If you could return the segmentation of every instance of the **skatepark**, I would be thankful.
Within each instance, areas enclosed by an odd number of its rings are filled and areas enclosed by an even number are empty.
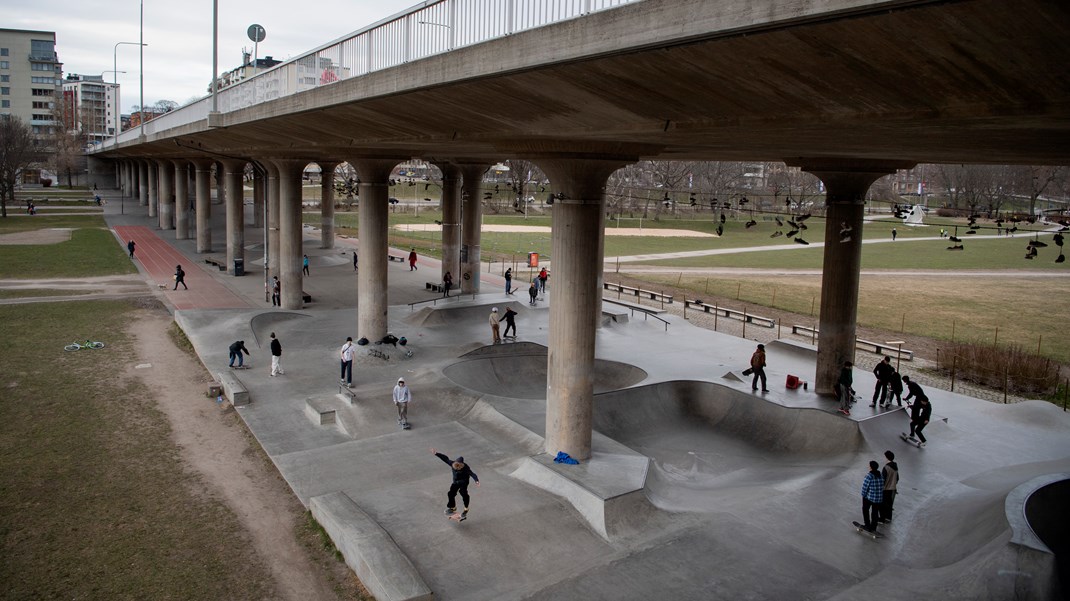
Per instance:
[[[951,599],[1058,598],[1055,555],[1066,541],[1055,500],[1070,469],[1070,415],[1043,401],[1001,405],[939,390],[928,391],[935,410],[927,447],[921,450],[899,440],[908,423],[905,411],[872,409],[861,401],[849,419],[837,414],[835,400],[783,385],[788,373],[813,382],[815,349],[787,341],[767,343],[770,393],[753,393],[743,375],[755,341],[709,331],[667,314],[668,325],[634,316],[618,305],[605,302],[596,346],[593,456],[576,466],[557,464],[544,450],[548,318],[554,283],[534,308],[519,296],[506,297],[500,281],[484,273],[480,294],[442,298],[426,290],[424,283],[437,278],[438,262],[422,258],[418,272],[399,262],[389,264],[389,330],[409,344],[358,346],[351,395],[340,394],[338,349],[349,335],[357,339],[352,240],[339,240],[336,249],[320,250],[314,232],[305,231],[312,270],[303,287],[314,299],[300,311],[282,311],[265,301],[259,272],[236,278],[196,264],[193,242],[156,231],[162,244],[189,258],[191,292],[217,285],[241,302],[175,309],[175,317],[208,370],[224,379],[238,412],[294,492],[325,528],[350,565],[377,599],[617,599],[860,598],[947,598]],[[877,542],[857,534],[851,524],[861,513],[859,488],[869,460],[880,460],[885,449],[895,451],[901,477],[894,519]],[[450,471],[429,451],[432,446],[451,457],[462,455],[480,477],[466,522],[448,521],[443,514]],[[493,346],[487,320],[491,307],[517,310],[518,341]],[[410,430],[400,430],[389,394],[399,376],[411,387]],[[226,346],[241,338],[252,352],[250,370],[228,371]],[[274,331],[283,345],[283,375],[269,378],[267,340]],[[868,401],[873,375],[856,368],[855,389]],[[183,307],[183,290],[158,293],[173,307]],[[142,222],[144,218],[108,216],[113,224]],[[258,264],[256,244],[246,248],[249,265]]]

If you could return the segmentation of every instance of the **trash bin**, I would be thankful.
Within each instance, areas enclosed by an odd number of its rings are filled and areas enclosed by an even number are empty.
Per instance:
[[[239,258],[240,259],[234,259],[234,267],[233,272],[234,276],[244,276],[244,260]]]

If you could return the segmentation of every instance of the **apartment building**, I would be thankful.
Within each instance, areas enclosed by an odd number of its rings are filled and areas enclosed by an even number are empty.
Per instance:
[[[62,66],[55,51],[56,41],[55,32],[8,29],[0,29],[0,118],[17,117],[32,127],[34,133],[43,137],[51,135],[60,124],[56,122],[53,111],[62,93]]]
[[[63,82],[63,94],[70,109],[64,117],[68,121],[63,125],[69,130],[77,130],[85,136],[86,145],[97,145],[114,136],[117,130],[116,123],[116,108],[119,102],[119,87],[116,83],[105,82],[102,76],[70,74]]]

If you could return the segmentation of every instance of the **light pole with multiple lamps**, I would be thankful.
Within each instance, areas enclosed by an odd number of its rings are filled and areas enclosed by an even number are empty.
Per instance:
[[[118,136],[121,131],[121,124],[119,106],[119,97],[117,77],[118,73],[126,73],[126,71],[117,71],[117,49],[119,45],[126,45],[147,46],[147,44],[136,42],[119,42],[114,45],[113,54],[113,82],[116,87],[115,110],[115,133],[113,139],[113,145],[117,147],[118,141]]]

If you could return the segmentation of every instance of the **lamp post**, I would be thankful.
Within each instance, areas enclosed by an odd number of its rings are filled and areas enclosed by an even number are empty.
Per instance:
[[[113,146],[117,146],[118,140],[118,136],[121,131],[121,127],[119,107],[119,95],[117,77],[118,73],[126,73],[126,71],[117,71],[117,49],[119,45],[133,45],[144,46],[148,45],[138,42],[119,42],[114,45],[113,52],[113,82],[116,86],[115,111],[115,121],[116,127],[115,132]]]

